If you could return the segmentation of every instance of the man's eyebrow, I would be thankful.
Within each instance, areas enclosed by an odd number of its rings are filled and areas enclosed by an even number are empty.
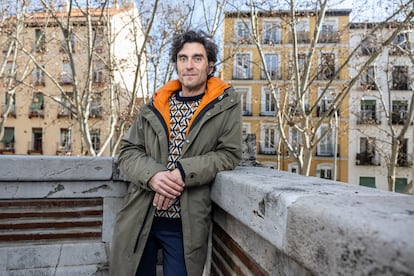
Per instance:
[[[205,56],[201,53],[196,53],[198,54],[195,54],[191,57],[203,57]],[[188,55],[184,54],[178,54],[178,57],[188,57]]]

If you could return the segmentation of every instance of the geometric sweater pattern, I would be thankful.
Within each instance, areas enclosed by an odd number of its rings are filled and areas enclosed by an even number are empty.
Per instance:
[[[185,135],[190,121],[198,107],[203,94],[191,97],[181,97],[178,92],[172,95],[169,100],[170,122],[169,151],[167,167],[170,171],[175,170],[178,159],[180,159],[183,145],[184,145],[186,136]],[[180,200],[178,196],[172,205],[166,210],[156,210],[155,216],[165,218],[174,218],[179,219],[181,216]]]

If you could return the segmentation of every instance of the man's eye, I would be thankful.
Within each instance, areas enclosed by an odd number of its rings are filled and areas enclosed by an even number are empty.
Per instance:
[[[186,62],[187,61],[187,57],[179,57],[179,61],[182,62]]]
[[[198,63],[202,61],[202,57],[198,56],[194,58],[194,60],[197,64]]]

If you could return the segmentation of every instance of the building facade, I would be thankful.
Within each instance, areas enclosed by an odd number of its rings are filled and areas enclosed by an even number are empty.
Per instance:
[[[409,113],[413,108],[411,102],[413,98],[414,64],[408,57],[409,49],[413,49],[414,36],[411,27],[411,32],[404,29],[397,34],[391,45],[383,49],[380,54],[362,74],[355,86],[351,89],[349,107],[352,111],[350,115],[349,142],[349,166],[350,170],[349,181],[356,184],[388,190],[388,170],[393,142],[393,138],[397,138],[406,127],[406,132],[402,137],[398,157],[396,161],[395,192],[408,192],[408,183],[412,185],[413,173],[413,148],[414,144],[413,137],[414,133],[413,120]],[[357,70],[370,58],[375,51],[381,51],[380,46],[396,29],[397,25],[389,24],[383,29],[378,24],[360,23],[350,25],[350,47],[359,53],[351,61],[350,70],[352,74],[356,74]]]
[[[136,49],[143,39],[138,22],[132,23],[138,19],[136,6],[127,4],[122,7],[112,7],[104,9],[89,9],[86,14],[78,9],[67,10],[43,11],[21,15],[25,18],[11,18],[8,23],[13,33],[18,34],[17,44],[4,32],[0,34],[2,51],[0,58],[0,64],[4,65],[0,75],[0,104],[4,130],[0,138],[0,154],[82,155],[110,155],[116,133],[120,131],[118,127],[127,105],[138,96],[144,97],[147,95],[134,95],[132,91],[136,70],[146,63],[138,65]],[[145,87],[143,74],[140,70],[142,87]]]
[[[312,153],[312,161],[309,175],[348,182],[348,97],[332,108],[334,98],[344,89],[349,79],[349,69],[340,67],[349,55],[349,10],[340,10],[336,11],[328,11],[322,25],[320,35],[314,47],[315,53],[311,61],[307,60],[312,43],[318,16],[311,12],[297,12],[296,32],[292,35],[290,24],[291,17],[289,12],[267,12],[259,13],[257,19],[256,38],[260,45],[260,51],[252,37],[252,26],[249,13],[225,13],[223,33],[223,78],[232,84],[241,95],[243,106],[243,132],[256,135],[257,159],[262,165],[298,173],[297,161],[282,142],[281,129],[291,145],[300,145],[303,141],[298,129],[291,126],[301,120],[301,114],[295,115],[295,110],[288,111],[292,119],[282,126],[278,125],[279,110],[288,110],[297,107],[299,100],[294,97],[296,87],[293,68],[298,68],[299,74],[304,74],[306,65],[310,64],[310,80],[300,103],[306,115],[311,117],[309,122],[319,126],[315,136],[320,135],[320,139],[315,137],[318,142]],[[271,80],[270,84],[262,63],[266,63],[267,71]],[[296,57],[298,66],[294,66],[294,57]],[[269,89],[269,85],[274,85],[274,89]]]

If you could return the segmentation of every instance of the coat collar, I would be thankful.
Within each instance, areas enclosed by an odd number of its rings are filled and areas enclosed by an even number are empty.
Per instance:
[[[163,118],[168,128],[168,132],[170,132],[170,125],[169,123],[170,119],[170,115],[168,101],[172,94],[176,92],[181,90],[181,83],[177,80],[173,80],[164,85],[160,90],[156,91],[153,97],[153,106],[159,111]],[[206,89],[205,94],[201,100],[200,104],[192,118],[189,124],[188,129],[190,129],[191,124],[203,108],[213,101],[223,93],[230,85],[219,79],[215,77],[212,77],[207,80],[207,85]]]

